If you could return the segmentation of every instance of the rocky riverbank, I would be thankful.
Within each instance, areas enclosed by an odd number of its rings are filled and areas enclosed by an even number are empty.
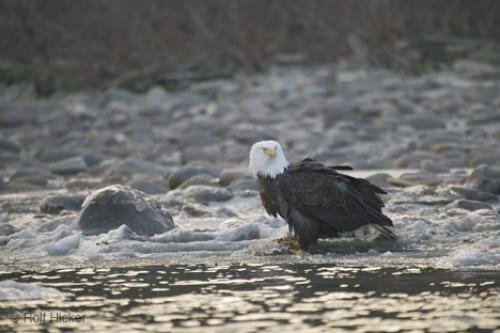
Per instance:
[[[287,231],[283,221],[267,218],[260,206],[255,182],[245,173],[250,144],[262,139],[276,139],[282,143],[291,161],[309,156],[334,164],[348,164],[359,170],[387,170],[369,172],[370,179],[390,192],[387,212],[395,222],[400,239],[396,245],[384,246],[362,243],[359,248],[342,243],[342,250],[334,247],[329,255],[322,253],[310,256],[316,260],[360,260],[356,253],[365,252],[364,258],[387,260],[405,252],[428,253],[436,266],[497,266],[500,262],[500,224],[497,200],[500,190],[500,69],[460,60],[450,69],[410,78],[385,70],[356,71],[327,67],[312,69],[277,68],[266,74],[203,82],[182,90],[168,91],[158,86],[141,95],[112,88],[102,93],[84,93],[54,96],[46,101],[20,97],[14,88],[4,89],[0,101],[0,248],[4,265],[68,256],[93,261],[132,257],[149,258],[156,253],[168,254],[182,261],[193,252],[230,255],[234,261],[279,253],[279,245],[272,241]],[[154,201],[150,209],[154,220],[164,220],[170,213],[176,226],[141,235],[131,226],[113,227],[98,235],[82,234],[77,222],[83,201],[91,192],[117,183],[143,192],[145,202]]]

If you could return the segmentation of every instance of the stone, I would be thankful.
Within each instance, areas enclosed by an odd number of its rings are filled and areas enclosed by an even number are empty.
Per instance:
[[[47,185],[49,179],[53,179],[55,176],[48,171],[41,168],[31,167],[21,168],[17,170],[9,177],[9,183],[16,182],[20,182],[33,185],[39,187],[43,187]]]
[[[135,175],[162,176],[168,173],[168,169],[160,165],[147,161],[138,159],[130,158],[120,162],[116,164],[112,164],[109,168],[106,173],[109,176],[114,176],[131,177]]]
[[[61,175],[68,175],[77,174],[81,172],[87,171],[88,167],[85,161],[82,157],[75,157],[63,160],[52,164],[48,167],[53,173]]]
[[[474,189],[472,189],[464,187],[455,186],[450,188],[452,191],[466,199],[470,200],[479,201],[495,201],[497,200],[497,196],[491,193]]]
[[[0,127],[5,126],[17,126],[26,123],[36,123],[39,118],[48,111],[46,108],[33,104],[11,103],[0,103]]]
[[[448,173],[449,169],[449,168],[442,164],[434,160],[429,160],[427,159],[420,162],[420,170],[424,172],[439,174],[440,173]]]
[[[182,211],[183,211],[188,214],[192,217],[208,217],[212,215],[211,213],[202,206],[198,204],[186,204],[182,206]]]
[[[183,189],[187,188],[191,186],[201,185],[212,186],[220,186],[218,178],[215,177],[211,175],[205,174],[199,174],[190,178],[181,184],[178,188]]]
[[[220,173],[219,178],[219,184],[225,187],[229,185],[235,181],[245,178],[250,178],[250,177],[247,170],[237,169],[225,169]]]
[[[439,176],[439,175],[427,173],[415,172],[417,173],[409,173],[401,175],[400,179],[414,183],[419,184],[431,186],[436,186],[442,183],[444,178]]]
[[[459,208],[465,209],[471,211],[473,211],[481,209],[493,209],[491,205],[487,204],[488,203],[474,201],[466,200],[459,200],[455,202],[455,205]]]
[[[247,191],[245,190],[259,191],[260,189],[257,180],[253,179],[241,179],[236,181],[227,187],[227,189],[234,193],[238,192]]]
[[[101,181],[97,180],[87,180],[75,179],[77,180],[68,181],[70,182],[66,183],[65,188],[71,191],[78,191],[82,190],[95,189],[99,187],[102,185]]]
[[[80,211],[82,204],[85,199],[85,195],[75,194],[77,195],[65,194],[56,194],[48,197],[42,200],[39,208],[41,213],[57,214],[63,210],[76,211]]]
[[[216,163],[221,150],[219,146],[215,145],[214,146],[204,147],[187,147],[181,151],[181,162],[185,164],[195,162],[203,162]]]
[[[493,167],[486,165],[481,165],[473,170],[469,177],[467,178],[466,185],[467,187],[477,189],[479,190],[496,194],[500,194],[500,168]]]
[[[377,173],[372,175],[371,175],[366,178],[368,180],[372,183],[380,187],[386,187],[390,186],[389,182],[388,181],[391,176],[389,174],[383,173]]]
[[[159,181],[143,179],[137,179],[129,181],[127,185],[132,188],[143,192],[147,194],[163,194],[167,192],[168,192],[168,190],[167,186],[163,184]]]
[[[73,158],[78,156],[77,152],[61,149],[58,147],[51,147],[44,147],[36,152],[35,156],[39,161],[47,163],[54,163],[63,160]]]
[[[84,234],[89,235],[104,233],[117,228],[122,225],[126,225],[137,234],[143,236],[151,236],[171,230],[175,227],[174,223],[170,214],[162,209],[158,203],[150,198],[143,192],[120,185],[112,185],[93,192],[85,199],[81,210],[77,219],[77,224]]]
[[[197,202],[203,204],[207,204],[211,202],[222,202],[227,201],[233,198],[233,194],[227,190],[223,188],[219,188],[211,186],[204,186],[201,185],[197,186],[192,186],[184,190],[186,197],[192,199]]]
[[[195,163],[191,163],[184,166],[174,172],[169,176],[168,180],[170,188],[174,189],[178,187],[183,183],[195,175],[204,174],[210,175],[216,177],[219,175],[220,171],[218,168],[211,164],[205,163],[201,163],[197,162]]]

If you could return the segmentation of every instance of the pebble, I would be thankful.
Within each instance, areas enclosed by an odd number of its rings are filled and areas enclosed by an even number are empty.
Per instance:
[[[42,200],[39,208],[40,212],[44,213],[53,214],[57,214],[63,210],[79,211],[85,198],[85,195],[58,194],[50,196]]]
[[[223,186],[225,187],[237,180],[248,177],[250,178],[247,170],[237,169],[225,169],[220,173],[219,178],[219,183]]]
[[[175,227],[174,223],[169,213],[163,210],[157,202],[148,197],[145,193],[120,185],[114,185],[97,190],[90,194],[85,200],[81,211],[77,219],[78,226],[84,233],[88,235],[104,233],[117,228],[122,225],[126,225],[137,234],[143,236],[150,236],[168,231]]]
[[[211,175],[207,174],[199,174],[190,178],[181,184],[178,188],[183,189],[187,188],[191,186],[201,185],[214,186],[220,186],[219,181],[219,179]]]
[[[389,182],[388,181],[391,176],[389,174],[383,173],[378,173],[371,175],[366,178],[368,180],[372,183],[382,188],[390,186]]]
[[[156,180],[136,179],[137,180],[132,180],[127,183],[128,186],[132,188],[143,192],[147,194],[163,194],[167,192],[168,192],[168,190],[167,186],[160,181]]]
[[[451,190],[464,198],[469,200],[480,201],[495,201],[497,200],[497,196],[491,193],[474,189],[464,187],[454,186],[455,187],[451,187]]]
[[[168,173],[168,169],[162,166],[148,161],[132,158],[120,162],[111,164],[109,168],[106,173],[106,175],[111,176],[111,175],[115,176],[130,177],[141,174],[151,176],[162,176]]]
[[[216,177],[220,174],[220,169],[211,164],[206,163],[194,162],[196,163],[191,163],[184,166],[174,172],[169,176],[168,180],[170,188],[174,189],[178,187],[183,183],[192,177],[196,175],[204,174]]]
[[[46,113],[47,109],[43,107],[34,104],[12,103],[0,103],[0,127],[5,126],[17,126],[26,123],[33,123],[37,121],[42,115]]]
[[[227,201],[233,198],[233,194],[227,190],[223,188],[219,188],[211,186],[197,185],[199,186],[192,186],[184,190],[183,190],[186,197],[192,199],[197,202],[205,205],[211,202],[222,202]]]
[[[434,160],[429,160],[427,159],[420,162],[420,170],[425,173],[432,173],[439,174],[448,173],[450,169],[446,166]]]
[[[457,207],[471,211],[479,210],[480,209],[493,209],[492,206],[486,203],[468,200],[459,200],[454,203]]]
[[[74,158],[65,159],[54,163],[49,166],[49,168],[53,173],[61,175],[70,175],[77,174],[81,172],[87,171],[88,167],[85,161],[82,157],[72,157]]]
[[[257,180],[253,179],[241,179],[236,181],[227,187],[227,189],[234,193],[248,190],[259,191],[260,189]]]

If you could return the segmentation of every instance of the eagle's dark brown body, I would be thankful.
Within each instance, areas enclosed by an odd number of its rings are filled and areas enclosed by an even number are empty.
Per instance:
[[[302,248],[306,249],[320,238],[328,238],[337,237],[339,232],[352,231],[366,224],[373,224],[381,226],[385,231],[387,226],[392,226],[393,222],[380,211],[384,205],[378,195],[387,193],[367,180],[352,177],[338,173],[336,169],[345,169],[345,167],[328,167],[314,160],[307,159],[290,165],[285,171],[274,178],[259,176],[260,192],[261,200],[268,214],[275,216],[280,216],[285,219],[297,237]]]

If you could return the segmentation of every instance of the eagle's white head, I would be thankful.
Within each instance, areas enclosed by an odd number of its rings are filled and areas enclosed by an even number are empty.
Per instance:
[[[265,176],[273,178],[282,173],[288,167],[289,163],[286,158],[281,145],[275,141],[261,141],[252,145],[249,158],[249,173],[253,176]]]

